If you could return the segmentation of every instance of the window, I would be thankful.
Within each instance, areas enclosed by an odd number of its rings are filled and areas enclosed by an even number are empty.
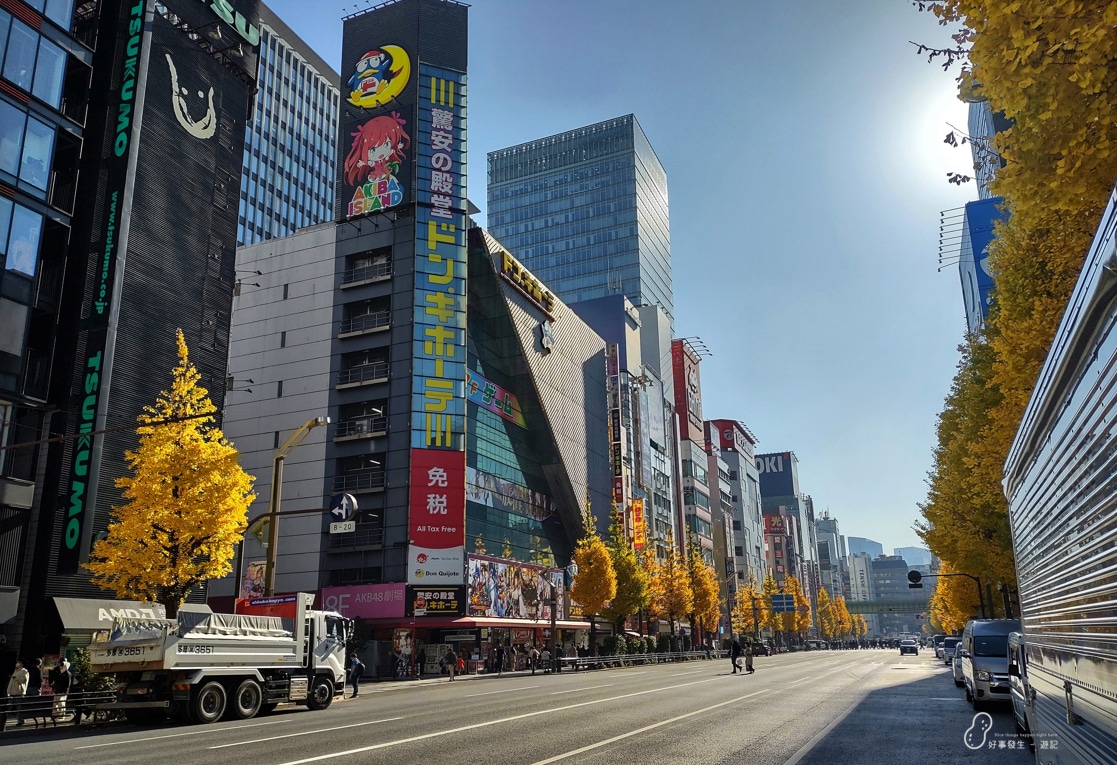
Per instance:
[[[283,381],[281,380],[277,382],[277,398],[283,396]]]
[[[24,90],[31,90],[35,60],[38,46],[38,36],[31,28],[17,20],[11,19],[11,29],[4,61],[3,76]]]
[[[734,555],[737,557],[744,557],[744,548],[741,546],[734,546]]]
[[[289,288],[289,284],[284,284],[283,287],[283,298],[284,300],[288,299]]]
[[[70,30],[73,13],[73,4],[74,0],[46,0],[45,12],[45,16],[55,22],[64,30]]]
[[[25,112],[0,99],[0,170],[14,175],[18,174],[20,155],[26,117]]]
[[[43,191],[47,189],[51,159],[55,135],[52,127],[32,117],[28,117],[19,175],[21,179]]]
[[[280,347],[285,349],[286,345],[286,338],[287,332],[282,330],[280,341]]]
[[[8,237],[11,218],[14,203],[7,199],[0,197],[0,255],[6,254],[7,249]]]
[[[40,38],[37,63],[34,76],[32,91],[34,95],[52,106],[58,108],[60,102],[66,66],[66,53],[62,48],[45,39]]]
[[[280,445],[280,431],[274,431],[273,445],[273,449],[278,449]]]
[[[42,216],[17,204],[14,208],[9,236],[6,268],[33,277],[36,271],[37,259],[42,227]]]

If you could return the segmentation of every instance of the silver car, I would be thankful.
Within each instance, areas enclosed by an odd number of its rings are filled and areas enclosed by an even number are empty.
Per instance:
[[[956,650],[956,648],[961,641],[961,637],[948,637],[943,641],[942,650],[942,657],[945,663],[949,665],[952,661]]]
[[[957,687],[965,687],[965,680],[962,667],[962,660],[960,655],[954,655],[950,661],[952,668],[954,683]]]

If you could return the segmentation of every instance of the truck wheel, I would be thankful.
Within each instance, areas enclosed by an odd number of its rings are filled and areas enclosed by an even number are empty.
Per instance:
[[[307,705],[310,710],[320,710],[328,708],[332,702],[334,695],[334,690],[333,683],[325,676],[320,675],[315,678],[312,684],[307,700]]]
[[[263,701],[262,687],[254,680],[250,678],[242,681],[237,687],[232,699],[232,704],[229,705],[234,718],[244,720],[253,718],[260,712]]]
[[[192,717],[199,723],[207,724],[219,721],[225,712],[227,699],[224,687],[218,681],[211,681],[204,684],[196,693],[192,701]]]

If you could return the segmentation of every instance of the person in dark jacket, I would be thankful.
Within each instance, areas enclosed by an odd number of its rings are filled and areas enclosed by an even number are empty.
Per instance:
[[[25,707],[21,709],[17,724],[21,726],[27,716],[36,717],[45,717],[39,706],[43,682],[42,663],[42,658],[37,658],[30,661],[27,667],[28,673],[28,682],[25,697]],[[26,713],[30,710],[30,716]]]
[[[70,670],[70,663],[64,657],[59,664],[49,672],[49,682],[53,692],[52,717],[56,719],[63,717],[65,713],[67,700],[73,680]]]
[[[742,654],[742,647],[738,639],[734,639],[731,644],[730,653],[731,662],[733,668],[731,674],[737,674],[740,668],[738,662]]]

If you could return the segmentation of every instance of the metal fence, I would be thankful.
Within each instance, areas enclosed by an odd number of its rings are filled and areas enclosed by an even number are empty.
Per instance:
[[[61,724],[79,724],[83,721],[107,721],[123,715],[119,712],[99,710],[98,705],[110,704],[116,700],[115,690],[92,692],[77,692],[64,695],[46,695],[15,697],[0,695],[0,731],[30,724],[35,728]]]

